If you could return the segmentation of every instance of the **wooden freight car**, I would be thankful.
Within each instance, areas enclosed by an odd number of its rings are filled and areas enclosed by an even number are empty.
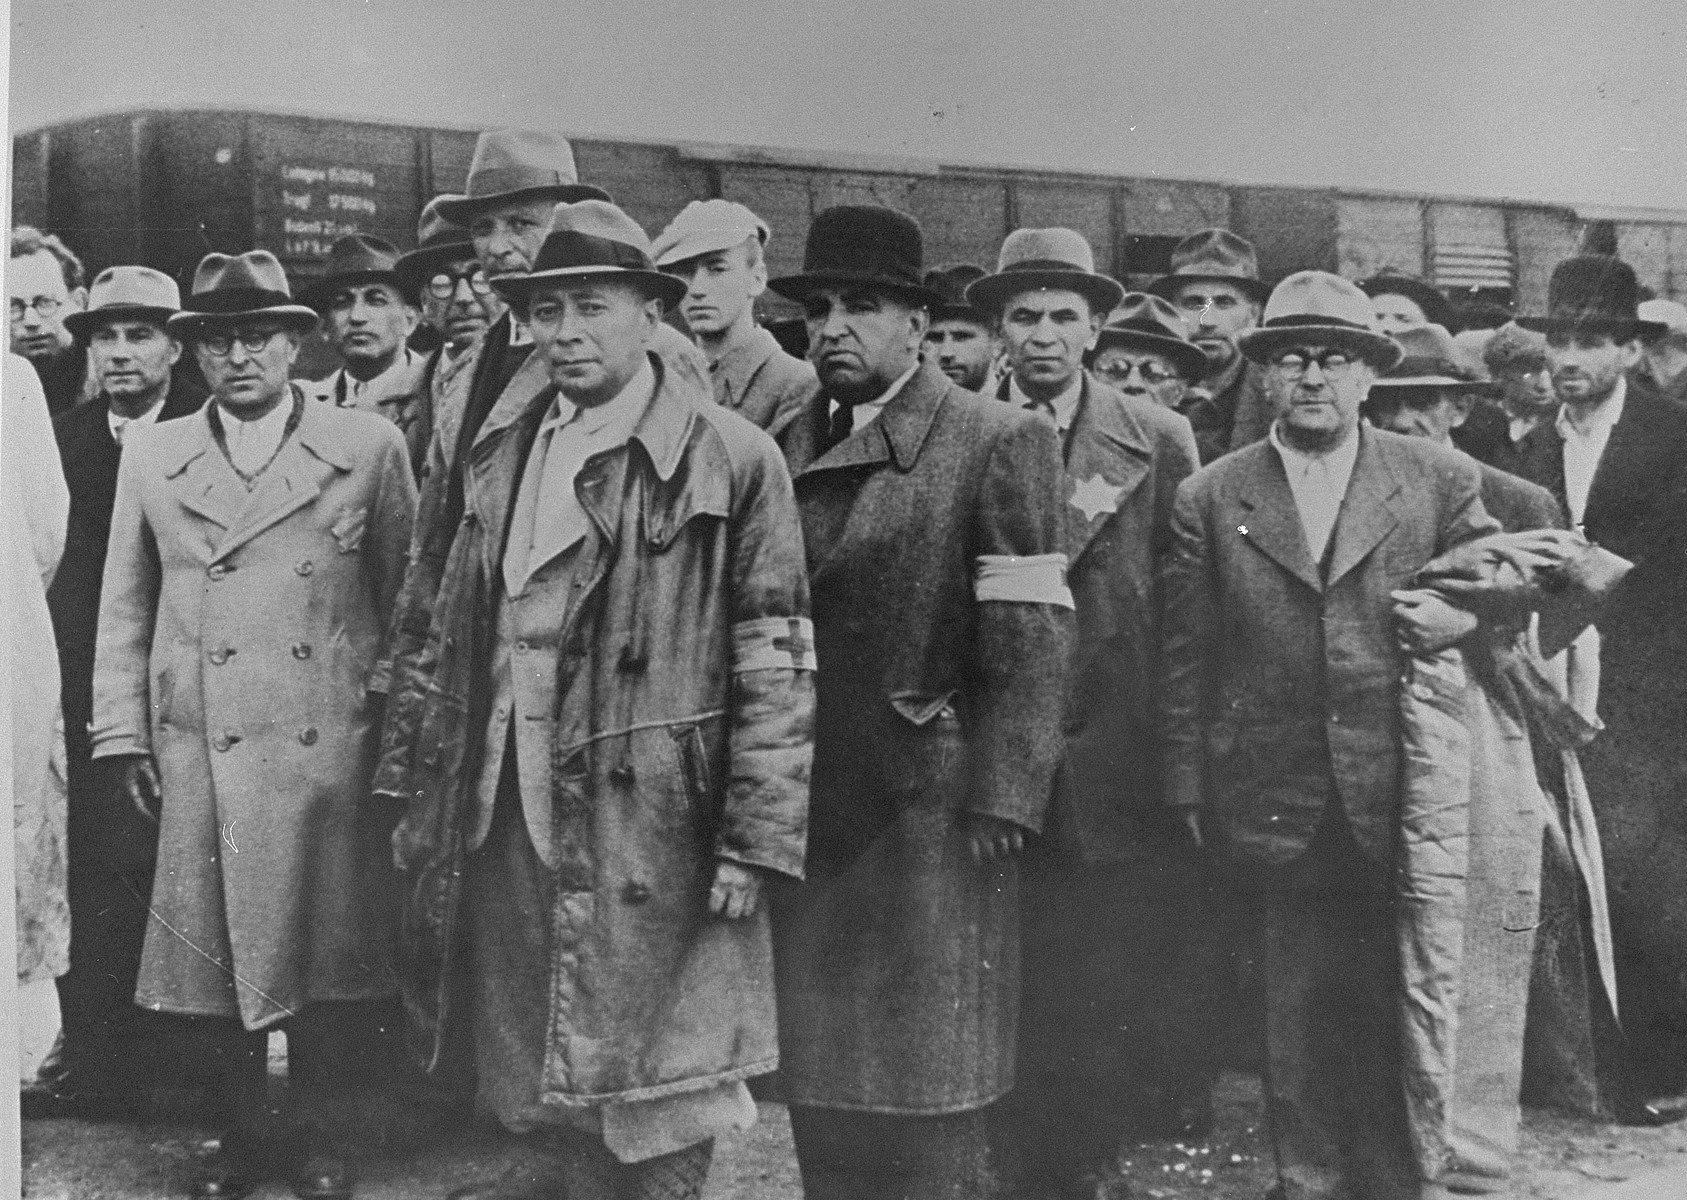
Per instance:
[[[1389,266],[1526,310],[1542,307],[1550,269],[1597,223],[1658,296],[1687,296],[1687,211],[1582,209],[1530,202],[1063,173],[844,154],[581,138],[573,141],[581,178],[606,188],[653,234],[689,200],[721,196],[747,203],[770,221],[775,233],[768,258],[774,275],[797,269],[807,225],[817,211],[840,202],[878,202],[907,211],[922,220],[930,264],[969,261],[990,265],[1006,232],[1025,225],[1066,225],[1082,231],[1096,248],[1100,269],[1139,283],[1163,272],[1177,240],[1202,226],[1225,225],[1255,241],[1268,280],[1307,266],[1331,269],[1356,278]],[[54,230],[86,257],[91,271],[116,262],[143,262],[185,279],[204,252],[269,248],[301,279],[318,271],[329,244],[341,233],[364,230],[410,246],[421,205],[437,192],[462,190],[475,132],[250,112],[146,110],[122,112],[21,134],[13,139],[14,220]]]

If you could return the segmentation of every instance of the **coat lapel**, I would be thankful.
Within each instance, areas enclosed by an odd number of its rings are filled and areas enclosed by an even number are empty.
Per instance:
[[[220,560],[316,499],[325,483],[335,472],[350,470],[351,462],[336,448],[322,426],[325,409],[313,401],[305,401],[298,427],[260,478],[257,487],[249,494],[246,504],[213,552],[213,561]]]
[[[1267,444],[1260,444],[1256,451],[1244,450],[1238,453],[1252,453],[1251,468],[1239,482],[1238,499],[1240,517],[1235,531],[1289,573],[1317,592],[1324,590],[1318,570],[1311,557],[1297,508],[1279,453]]]
[[[477,448],[490,437],[517,422],[526,411],[533,399],[550,387],[548,371],[541,356],[536,352],[528,355],[499,396],[475,436],[474,444]]]
[[[1346,494],[1343,499],[1332,535],[1334,545],[1330,561],[1329,582],[1332,586],[1371,552],[1399,523],[1393,508],[1393,499],[1400,489],[1400,484],[1374,435],[1361,425],[1359,450]]]
[[[1140,422],[1119,395],[1085,378],[1080,404],[1072,426],[1067,449],[1064,548],[1070,565],[1075,566],[1097,535],[1110,524],[1151,472],[1153,448]]]
[[[177,480],[174,493],[184,508],[226,532],[237,520],[250,498],[244,486],[216,444],[205,409],[182,423],[192,435],[184,440],[181,454],[172,459],[166,470],[167,477]],[[224,534],[216,532],[207,539],[214,546]]]
[[[1648,499],[1658,486],[1659,481],[1669,478],[1673,465],[1669,460],[1675,444],[1673,438],[1658,435],[1653,418],[1658,399],[1644,390],[1632,378],[1628,381],[1624,410],[1611,432],[1590,484],[1583,525],[1600,530],[1608,513],[1646,511]],[[1562,475],[1562,443],[1559,439],[1559,470]]]

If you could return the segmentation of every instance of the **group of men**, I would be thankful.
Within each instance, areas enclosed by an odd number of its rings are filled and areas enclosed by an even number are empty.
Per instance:
[[[55,419],[71,500],[70,547],[51,593],[70,750],[71,971],[63,978],[67,1102],[125,1095],[188,1069],[215,1091],[228,1131],[190,1183],[196,1197],[240,1196],[271,1177],[317,1199],[352,1195],[354,1149],[334,1135],[393,1098],[463,1088],[525,1147],[510,1170],[455,1200],[696,1197],[718,1135],[756,1119],[748,1081],[775,1074],[810,1200],[1121,1195],[1120,1137],[1203,1133],[1229,1026],[1255,1011],[1282,1200],[1503,1188],[1515,1131],[1543,833],[1565,802],[1553,694],[1516,700],[1485,667],[1546,672],[1553,596],[1598,619],[1605,730],[1577,740],[1589,792],[1674,797],[1687,777],[1673,734],[1686,710],[1687,415],[1634,379],[1645,322],[1631,270],[1612,258],[1563,263],[1545,315],[1494,337],[1514,478],[1453,447],[1472,392],[1444,331],[1420,321],[1391,337],[1370,294],[1321,270],[1264,285],[1252,246],[1226,229],[1194,234],[1149,291],[1126,293],[1071,229],[1015,230],[994,266],[926,269],[919,223],[886,207],[838,206],[814,218],[799,273],[768,279],[765,221],[722,199],[691,203],[654,239],[577,171],[566,141],[529,130],[482,134],[463,191],[428,204],[411,252],[354,234],[298,296],[268,251],[206,255],[187,295],[150,268],[114,266],[82,286],[50,237],[12,244],[13,346],[90,363],[97,393]],[[1486,1072],[1476,1095],[1454,1080],[1441,1132],[1410,1105],[1396,857],[1422,768],[1411,705],[1467,671],[1543,766],[1518,803],[1535,815],[1488,833],[1469,797],[1467,962],[1500,973],[1450,1039]],[[1645,857],[1671,816],[1638,802],[1621,809],[1613,886],[1665,889]],[[754,315],[768,287],[802,309],[808,361],[789,356]],[[264,1034],[288,1031],[292,1108],[278,1115],[265,1096]],[[303,337],[323,322],[343,365],[317,384],[292,379]],[[1571,528],[1621,556],[1622,583],[1590,580],[1591,546]],[[1472,589],[1504,563],[1539,586]],[[1497,881],[1500,841],[1524,864]]]

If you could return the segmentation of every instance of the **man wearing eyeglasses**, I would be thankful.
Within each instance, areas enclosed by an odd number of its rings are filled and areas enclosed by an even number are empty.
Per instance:
[[[12,351],[29,360],[40,376],[51,413],[57,414],[93,394],[96,388],[89,376],[86,354],[65,325],[65,318],[85,308],[86,300],[82,262],[58,237],[24,225],[12,230],[7,274]]]
[[[1267,1112],[1279,1176],[1274,1198],[1417,1197],[1419,1185],[1407,1120],[1400,1039],[1400,973],[1391,900],[1402,796],[1401,683],[1407,655],[1452,646],[1474,628],[1476,619],[1411,586],[1417,571],[1447,549],[1499,528],[1481,505],[1478,465],[1442,446],[1360,425],[1360,407],[1373,381],[1402,358],[1398,343],[1370,329],[1372,303],[1352,282],[1310,270],[1285,278],[1266,303],[1263,325],[1238,340],[1244,354],[1263,367],[1276,418],[1266,439],[1211,463],[1179,488],[1173,522],[1174,547],[1164,566],[1162,721],[1166,802],[1195,843],[1208,838],[1254,914],[1265,1001]]]
[[[399,251],[384,239],[362,234],[348,234],[331,245],[324,274],[301,291],[300,299],[320,314],[343,365],[310,388],[314,398],[342,407],[374,412],[392,421],[404,435],[414,474],[420,472],[431,433],[431,407],[424,377],[427,364],[425,356],[409,348],[407,342],[419,319],[413,295],[395,269]]]
[[[1153,1023],[1191,1010],[1176,998],[1186,965],[1163,923],[1183,929],[1194,882],[1163,828],[1154,774],[1153,670],[1159,614],[1154,559],[1169,543],[1169,519],[1176,488],[1198,465],[1193,435],[1186,419],[1141,394],[1127,397],[1084,373],[1083,359],[1124,288],[1095,271],[1091,247],[1070,229],[1025,229],[1008,236],[995,273],[969,284],[965,299],[995,322],[1011,370],[998,398],[1048,415],[1062,434],[1064,467],[1062,539],[1079,631],[1065,701],[1065,750],[1041,838],[1027,849],[1022,879],[1023,975],[1016,1089],[999,1106],[994,1137],[1005,1169],[1027,1188],[1052,1186],[1087,1196],[1119,1194],[1124,1184],[1111,1164],[1125,1131],[1177,1134],[1202,1121],[1208,1098],[1207,1078],[1171,1049],[1181,1040]],[[1201,352],[1181,341],[1182,371],[1196,370]],[[1194,1031],[1186,1050],[1209,1044],[1209,1032]],[[1143,358],[1138,336],[1130,351]]]
[[[158,855],[135,1001],[153,1011],[187,1015],[219,1065],[219,1106],[229,1122],[219,1153],[202,1163],[192,1194],[205,1198],[243,1195],[261,1179],[287,1179],[300,1197],[344,1199],[352,1187],[340,1135],[388,1105],[404,1064],[392,956],[393,881],[388,837],[397,814],[369,797],[379,706],[369,684],[405,561],[416,495],[398,429],[376,415],[314,401],[288,379],[303,337],[318,317],[292,299],[280,262],[262,250],[202,260],[185,310],[169,319],[168,330],[192,347],[214,399],[191,418],[130,430],[125,439],[101,597],[91,728],[92,758],[109,764],[127,801],[158,828]],[[265,1100],[265,1034],[278,1027],[290,1034],[289,1101],[305,1128],[273,1120]]]

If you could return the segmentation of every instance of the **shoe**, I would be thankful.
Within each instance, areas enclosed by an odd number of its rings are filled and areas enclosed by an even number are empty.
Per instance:
[[[564,1164],[534,1156],[512,1165],[496,1181],[453,1190],[446,1200],[569,1200]]]
[[[289,1182],[295,1196],[302,1200],[350,1200],[353,1191],[354,1173],[346,1160],[335,1155],[315,1153],[308,1156],[300,1167],[290,1174]]]

